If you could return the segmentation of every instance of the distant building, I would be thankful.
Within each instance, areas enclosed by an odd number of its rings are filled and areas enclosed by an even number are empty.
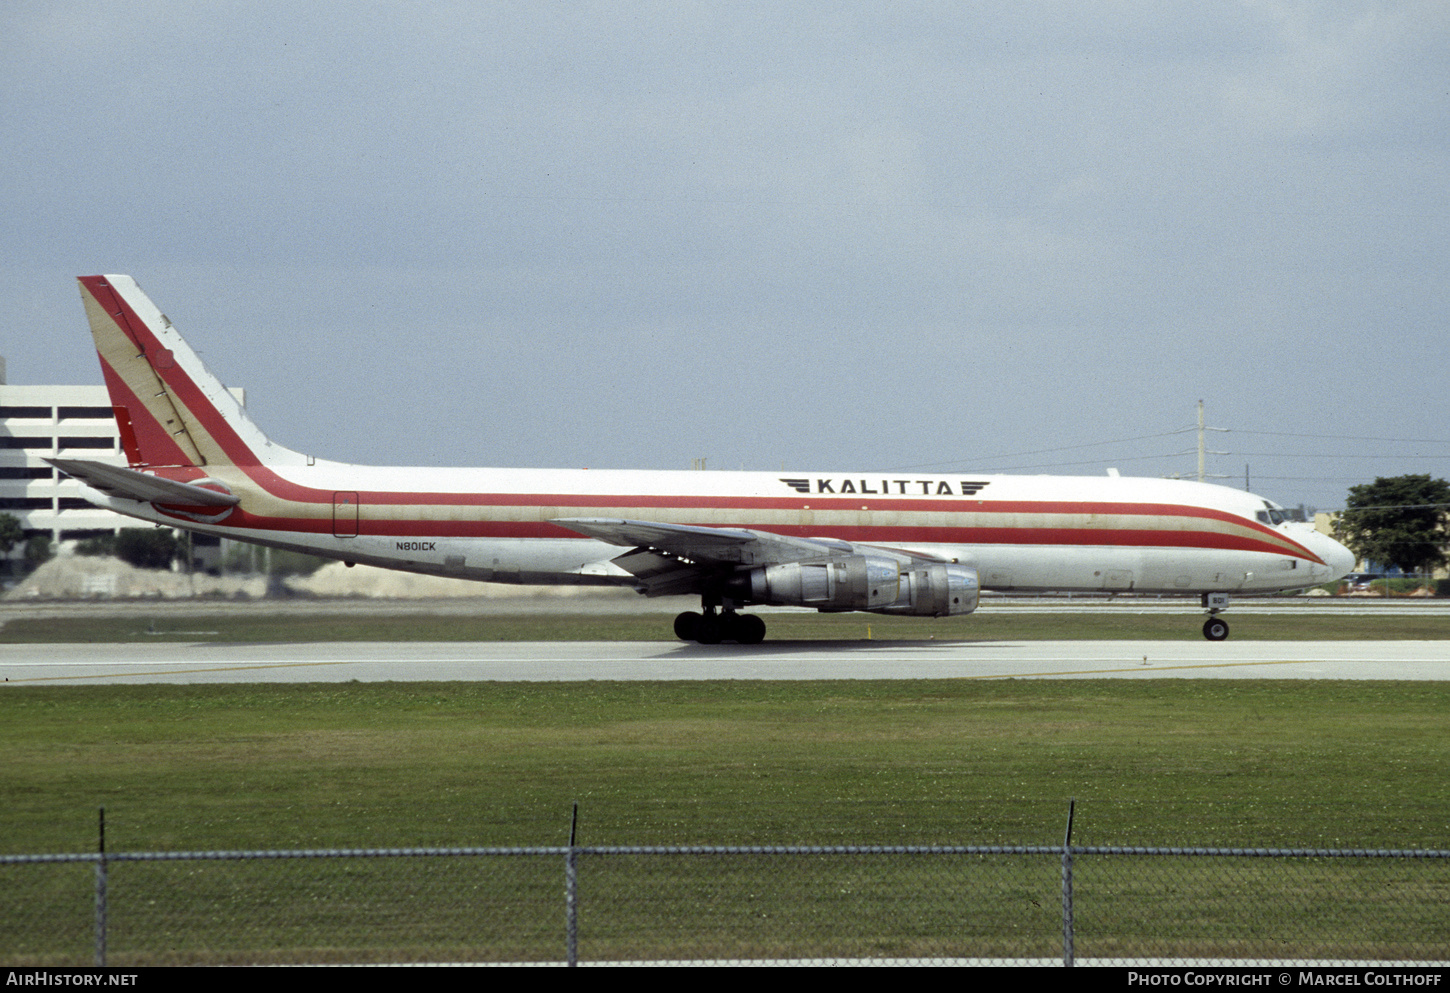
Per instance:
[[[0,512],[18,517],[27,539],[37,536],[49,537],[57,551],[63,543],[117,532],[120,528],[149,525],[96,507],[79,495],[80,485],[42,460],[49,457],[89,459],[123,467],[127,464],[107,390],[104,386],[10,385],[5,382],[5,361],[0,357]],[[193,546],[216,545],[216,540],[196,535]],[[243,390],[233,389],[239,401],[245,400]]]

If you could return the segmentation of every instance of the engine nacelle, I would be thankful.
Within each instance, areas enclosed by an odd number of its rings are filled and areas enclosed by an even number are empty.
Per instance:
[[[901,577],[899,562],[886,557],[854,555],[817,561],[793,562],[756,568],[731,576],[724,594],[739,601],[791,606],[804,606],[827,610],[878,610],[892,606],[900,597]]]
[[[759,567],[735,574],[727,583],[723,593],[735,601],[810,607],[827,611],[869,611],[927,616],[942,616],[971,613],[978,604],[979,583],[975,569],[957,564],[941,563],[905,564],[885,556],[853,555],[817,561],[795,562]]]
[[[979,596],[979,583],[976,569],[953,563],[915,563],[901,570],[899,595],[896,601],[881,612],[929,616],[944,616],[970,613],[977,608]]]

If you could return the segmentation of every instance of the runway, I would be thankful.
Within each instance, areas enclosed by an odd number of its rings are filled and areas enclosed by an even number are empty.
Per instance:
[[[0,672],[7,687],[59,685],[436,681],[951,679],[1066,679],[1111,678],[1438,680],[1450,679],[1450,641],[1263,642],[1131,641],[776,642],[753,646],[707,646],[662,642],[216,644],[212,643],[0,645]]]

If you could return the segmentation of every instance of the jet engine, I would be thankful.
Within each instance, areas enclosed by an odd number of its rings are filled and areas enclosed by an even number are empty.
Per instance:
[[[975,569],[948,563],[905,563],[885,556],[853,555],[816,561],[792,562],[743,570],[728,579],[723,594],[736,601],[817,608],[823,611],[870,611],[932,616],[970,613],[978,604],[978,583]]]
[[[943,616],[970,613],[978,606],[979,584],[976,569],[953,563],[914,563],[901,570],[900,592],[896,602],[882,612],[929,616]]]

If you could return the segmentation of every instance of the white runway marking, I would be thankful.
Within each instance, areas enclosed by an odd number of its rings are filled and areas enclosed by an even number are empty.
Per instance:
[[[9,686],[161,683],[443,681],[705,680],[1112,678],[1242,678],[1443,680],[1450,677],[1450,641],[1361,642],[931,642],[868,643],[782,642],[753,646],[702,646],[671,642],[462,643],[326,643],[283,645],[248,645],[204,643],[80,645],[0,645],[0,675]]]

